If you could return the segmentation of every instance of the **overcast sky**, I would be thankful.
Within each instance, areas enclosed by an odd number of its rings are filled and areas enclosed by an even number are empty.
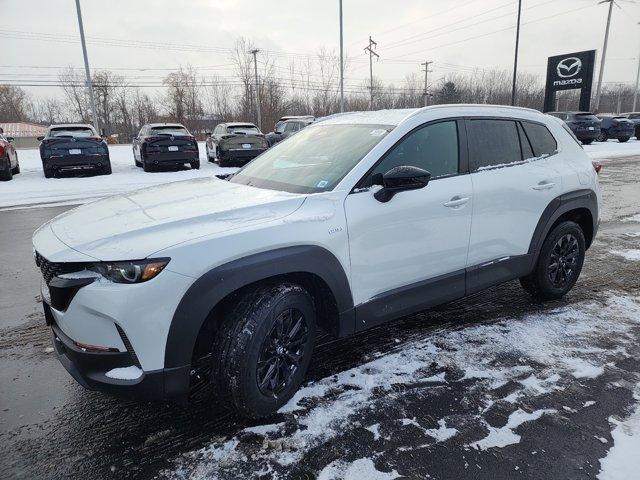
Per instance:
[[[228,50],[240,35],[248,38],[261,48],[270,51],[280,67],[286,68],[292,58],[304,60],[304,55],[313,55],[322,47],[338,51],[338,0],[109,0],[81,0],[91,67],[119,69],[131,82],[158,81],[167,71],[189,63],[205,74],[233,75]],[[517,0],[344,0],[345,48],[352,61],[346,82],[358,86],[368,75],[367,55],[363,50],[370,34],[378,43],[379,62],[374,63],[374,74],[386,82],[400,83],[406,74],[420,71],[420,63],[427,59],[434,61],[432,77],[435,81],[452,72],[468,72],[475,68],[512,68]],[[14,80],[21,83],[55,79],[60,68],[67,66],[83,67],[74,0],[0,0],[0,40],[1,44],[0,81]],[[523,0],[520,66],[522,70],[544,75],[547,56],[591,49],[601,51],[608,7],[593,0]],[[634,83],[640,46],[640,3],[621,0],[622,9],[614,8],[608,60],[605,75],[605,82]],[[54,94],[55,88],[27,87],[32,94]]]

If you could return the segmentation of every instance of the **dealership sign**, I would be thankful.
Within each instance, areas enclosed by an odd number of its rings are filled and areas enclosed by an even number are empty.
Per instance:
[[[555,100],[557,91],[572,89],[581,89],[580,104],[579,109],[587,112],[590,108],[591,93],[593,80],[593,75],[596,50],[591,50],[550,57],[548,58],[547,76],[545,92],[545,102],[544,111],[551,111],[555,110]]]

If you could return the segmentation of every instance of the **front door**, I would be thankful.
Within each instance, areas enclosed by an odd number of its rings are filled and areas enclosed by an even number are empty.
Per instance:
[[[432,181],[422,189],[397,193],[388,203],[381,203],[374,198],[375,186],[365,189],[357,189],[345,199],[345,208],[349,239],[352,290],[357,311],[357,328],[362,329],[398,316],[414,312],[440,302],[463,296],[465,288],[465,275],[472,210],[472,188],[470,176],[461,170],[460,156],[467,153],[461,150],[458,131],[463,125],[457,120],[446,120],[420,127],[407,135],[388,152],[362,183],[369,186],[372,176],[402,165],[422,168],[432,173]]]

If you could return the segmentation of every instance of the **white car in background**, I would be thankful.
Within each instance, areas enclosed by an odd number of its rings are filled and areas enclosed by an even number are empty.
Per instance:
[[[202,376],[213,384],[219,398],[248,416],[270,415],[290,399],[302,382],[311,359],[317,329],[339,338],[517,278],[528,292],[541,300],[561,298],[574,286],[597,230],[601,197],[596,171],[584,151],[559,120],[532,110],[494,106],[454,105],[420,109],[353,113],[323,119],[269,150],[227,179],[205,178],[172,183],[98,201],[67,212],[39,228],[33,238],[36,260],[43,274],[44,309],[60,361],[79,382],[88,388],[154,399],[184,400]]]

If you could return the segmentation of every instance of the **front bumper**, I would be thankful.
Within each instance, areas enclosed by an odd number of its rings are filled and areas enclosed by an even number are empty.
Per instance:
[[[45,317],[52,330],[52,339],[54,348],[59,361],[75,380],[86,389],[104,392],[126,397],[142,400],[187,402],[190,384],[189,377],[189,367],[174,368],[143,372],[139,377],[133,380],[127,380],[107,377],[106,373],[113,369],[135,366],[136,360],[129,351],[122,352],[118,351],[96,352],[83,348],[66,335],[57,325],[50,308],[47,304],[43,302]]]
[[[176,166],[194,162],[199,159],[199,151],[178,151],[176,152],[144,152],[143,157],[145,162],[156,165],[174,165]]]
[[[110,164],[109,154],[81,154],[77,155],[51,156],[44,159],[43,162],[44,168],[50,169],[57,172],[76,171],[91,170],[100,169]]]

